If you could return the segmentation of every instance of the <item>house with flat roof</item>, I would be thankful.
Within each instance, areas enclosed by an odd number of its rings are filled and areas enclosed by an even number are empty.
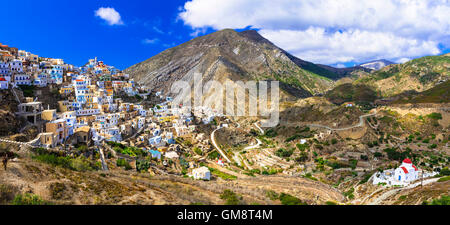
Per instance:
[[[35,124],[36,124],[41,121],[41,117],[43,109],[42,104],[41,102],[25,102],[27,103],[23,103],[19,104],[18,108],[18,112],[16,112],[17,115],[24,118],[29,122]]]

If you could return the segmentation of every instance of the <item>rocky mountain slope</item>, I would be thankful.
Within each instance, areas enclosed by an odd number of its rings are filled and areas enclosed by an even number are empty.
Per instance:
[[[242,176],[235,180],[229,180],[215,179],[207,182],[171,175],[160,175],[152,176],[147,173],[138,173],[134,171],[128,171],[118,168],[114,169],[113,165],[109,165],[110,171],[106,172],[96,171],[90,171],[80,172],[39,162],[25,157],[20,157],[8,163],[8,171],[0,170],[0,204],[10,204],[16,195],[26,193],[31,193],[52,204],[71,204],[78,205],[83,204],[96,205],[100,204],[127,205],[157,205],[222,204],[226,202],[219,197],[227,188],[242,197],[241,204],[280,204],[279,200],[272,200],[266,195],[268,191],[280,193],[289,189],[289,193],[303,200],[309,204],[323,204],[327,201],[342,202],[344,198],[340,192],[333,188],[319,182],[302,178],[277,176],[265,177],[258,177]]]
[[[450,76],[450,54],[424,57],[412,60],[403,64],[393,64],[373,73],[358,79],[355,83],[360,84],[365,84],[371,86],[381,93],[382,97],[390,97],[408,91],[412,91],[423,92],[449,80]]]
[[[0,137],[13,134],[18,132],[20,128],[26,123],[15,115],[19,104],[16,100],[12,92],[8,89],[9,90],[0,90]]]
[[[235,81],[240,80],[276,80],[280,81],[285,94],[296,97],[306,97],[317,94],[323,93],[334,86],[334,80],[360,68],[353,68],[343,70],[307,62],[293,56],[273,44],[255,31],[249,31],[237,32],[230,29],[226,29],[204,36],[196,38],[188,42],[165,51],[145,61],[130,67],[125,71],[140,84],[145,85],[151,88],[168,92],[173,82],[180,80],[191,81],[194,73],[198,72],[202,74],[204,83],[210,80],[224,81],[229,80]]]

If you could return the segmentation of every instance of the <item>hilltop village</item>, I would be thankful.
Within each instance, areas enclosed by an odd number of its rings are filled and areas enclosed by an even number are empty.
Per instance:
[[[65,63],[63,59],[43,58],[31,53],[4,45],[0,45],[1,52],[0,71],[0,84],[2,90],[11,90],[19,103],[15,115],[25,121],[25,127],[37,127],[37,137],[23,143],[34,148],[38,148],[71,152],[77,149],[94,148],[100,155],[104,170],[108,170],[102,149],[106,148],[115,155],[119,154],[129,160],[137,154],[151,155],[155,159],[159,160],[163,157],[162,163],[167,166],[169,160],[178,160],[183,152],[180,143],[185,137],[189,146],[193,140],[200,152],[206,152],[212,149],[208,137],[203,133],[194,132],[197,124],[210,124],[218,115],[212,110],[201,106],[194,109],[186,107],[171,110],[171,97],[166,97],[160,92],[153,92],[144,87],[140,87],[126,74],[96,58],[88,61],[84,66],[78,67]],[[56,109],[52,107],[39,99],[46,97],[39,95],[33,96],[25,96],[32,90],[41,93],[41,88],[49,88],[55,90],[58,99]],[[210,174],[208,168],[204,167],[193,173],[196,178],[210,179]],[[22,90],[24,96],[19,97],[18,90]],[[153,104],[148,104],[151,97]]]

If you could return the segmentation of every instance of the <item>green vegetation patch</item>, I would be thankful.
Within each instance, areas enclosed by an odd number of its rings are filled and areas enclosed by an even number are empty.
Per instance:
[[[18,87],[22,90],[24,97],[34,97],[34,94],[35,86],[31,85],[18,85]]]
[[[12,202],[12,205],[50,205],[51,203],[47,201],[45,201],[40,197],[38,195],[27,193],[23,194],[17,194]]]
[[[119,158],[118,160],[117,158],[116,165],[119,167],[124,167],[126,171],[127,170],[131,170],[132,168],[130,164],[124,159]]]
[[[233,175],[228,174],[213,168],[209,167],[208,167],[211,173],[212,174],[225,180],[233,180],[237,179],[237,177]]]
[[[231,190],[229,189],[227,189],[223,191],[223,192],[220,196],[221,199],[225,200],[225,204],[228,205],[237,205],[241,204],[242,197],[239,196]]]
[[[144,157],[148,155],[148,152],[145,151],[140,148],[134,147],[129,147],[124,145],[120,143],[114,142],[108,142],[109,145],[112,146],[113,150],[119,153],[133,157]]]
[[[36,155],[32,156],[32,158],[38,161],[49,164],[54,166],[58,166],[76,171],[80,171],[82,172],[95,170],[99,170],[100,168],[98,164],[89,160],[82,155],[76,158],[71,158],[73,157],[59,155],[58,153],[52,152],[48,152],[44,149],[39,148],[35,150]]]
[[[285,193],[281,193],[279,197],[280,200],[283,205],[306,205],[308,204],[302,201],[298,198],[291,195]]]

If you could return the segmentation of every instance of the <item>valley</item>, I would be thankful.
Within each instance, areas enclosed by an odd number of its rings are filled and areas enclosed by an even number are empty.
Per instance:
[[[20,204],[23,195],[44,204],[67,204],[132,205],[136,204],[175,205],[203,204],[208,205],[272,205],[276,204],[291,205],[406,205],[432,204],[450,195],[450,103],[449,99],[450,55],[430,56],[415,59],[403,64],[395,64],[385,61],[371,69],[371,64],[339,69],[302,60],[276,46],[253,30],[238,32],[229,28],[186,42],[121,71],[94,58],[80,68],[52,59],[41,58],[42,72],[36,73],[25,67],[20,75],[26,74],[31,81],[26,85],[12,83],[1,91],[0,126],[0,154],[10,157],[6,170],[0,170],[0,204]],[[265,116],[229,115],[207,106],[188,106],[175,102],[178,93],[171,93],[172,85],[178,81],[186,81],[194,90],[196,73],[204,84],[210,81],[218,82],[279,81],[280,89],[278,124],[272,127],[262,127]],[[204,88],[201,98],[220,103],[233,104],[240,101],[235,97],[229,98],[213,88]],[[264,102],[249,93],[243,98],[248,102],[256,102],[260,107]],[[40,105],[39,109],[23,112],[33,105]],[[239,105],[235,107],[247,113],[246,106]],[[47,79],[48,84],[35,83]],[[270,98],[269,104],[273,104],[277,99]],[[45,69],[55,71],[47,75]]]

